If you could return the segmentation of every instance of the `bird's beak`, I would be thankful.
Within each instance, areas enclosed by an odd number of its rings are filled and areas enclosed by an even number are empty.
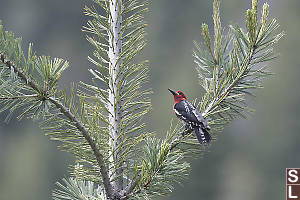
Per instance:
[[[170,89],[168,89],[173,95],[177,95],[177,93]]]

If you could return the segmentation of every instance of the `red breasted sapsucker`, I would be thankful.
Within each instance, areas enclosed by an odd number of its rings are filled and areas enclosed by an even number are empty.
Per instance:
[[[209,144],[211,137],[209,133],[210,127],[207,122],[203,117],[199,110],[191,103],[187,100],[186,96],[180,91],[175,92],[170,89],[168,89],[173,95],[175,103],[173,108],[175,114],[179,119],[183,121],[186,130],[194,130],[195,133],[198,140],[200,144]]]

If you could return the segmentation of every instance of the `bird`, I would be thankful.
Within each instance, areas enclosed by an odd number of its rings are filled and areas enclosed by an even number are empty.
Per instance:
[[[205,120],[200,112],[192,103],[188,101],[185,95],[182,91],[178,91],[176,92],[170,89],[168,89],[173,95],[174,100],[175,104],[174,105],[173,110],[175,114],[184,124],[186,131],[190,130],[194,131],[195,134],[198,140],[201,145],[205,144],[209,145],[209,144],[211,140],[211,136],[209,132],[211,129],[206,120]]]

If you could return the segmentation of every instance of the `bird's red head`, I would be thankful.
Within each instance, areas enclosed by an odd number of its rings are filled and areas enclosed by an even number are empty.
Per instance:
[[[170,89],[168,89],[173,95],[175,103],[175,104],[181,101],[182,100],[186,100],[187,99],[183,92],[182,91],[178,91],[176,92]]]

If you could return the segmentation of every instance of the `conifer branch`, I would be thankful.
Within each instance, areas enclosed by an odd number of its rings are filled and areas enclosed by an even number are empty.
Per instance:
[[[39,96],[36,94],[32,94],[34,95],[25,95],[19,96],[5,97],[0,97],[0,100],[12,100],[26,98],[34,98]]]
[[[122,37],[121,33],[122,27],[122,0],[111,0],[107,3],[109,4],[108,10],[109,16],[109,29],[108,33],[109,37],[108,43],[109,47],[108,53],[109,63],[109,84],[108,97],[109,101],[107,104],[107,108],[109,112],[110,136],[111,136],[110,143],[112,156],[110,158],[111,168],[112,168],[110,176],[114,179],[113,184],[117,191],[121,191],[123,188],[123,175],[122,163],[123,162],[119,163],[121,151],[123,150],[121,148],[118,152],[117,149],[122,142],[122,138],[120,138],[119,124],[120,124],[122,117],[122,113],[121,109],[122,105],[120,100],[121,92],[118,87],[122,78],[120,75],[120,66],[122,62]]]
[[[82,92],[82,97],[91,100],[89,106],[97,107],[100,103],[102,111],[100,121],[103,122],[98,128],[106,130],[108,147],[104,150],[108,152],[108,163],[110,171],[110,175],[114,189],[122,196],[134,187],[135,182],[129,179],[134,175],[131,174],[139,154],[141,151],[138,147],[147,137],[150,134],[144,130],[145,124],[141,122],[141,118],[150,110],[151,104],[148,96],[151,91],[143,88],[144,83],[148,81],[148,66],[146,61],[136,64],[135,56],[145,47],[145,26],[143,14],[147,11],[148,2],[144,1],[130,0],[126,1],[122,0],[106,0],[102,1],[93,1],[103,9],[104,13],[99,13],[95,7],[85,7],[85,15],[93,17],[83,29],[89,33],[87,37],[88,41],[95,47],[93,58],[89,57],[89,60],[95,65],[96,69],[89,69],[95,80],[101,81],[101,85],[95,81],[92,85],[84,84],[85,91]],[[127,180],[127,186],[124,185]]]
[[[188,129],[190,130],[185,130],[179,134],[179,136],[173,140],[170,144],[170,151],[172,151],[176,146],[180,144],[181,140],[185,138],[184,137],[191,133],[192,133],[193,129]]]
[[[9,69],[13,68],[14,72],[19,76],[22,81],[23,81],[29,86],[33,89],[38,92],[40,92],[40,90],[37,84],[23,73],[20,69],[13,64],[13,62],[7,59],[6,58],[4,54],[0,52],[0,59],[2,63],[6,65]]]
[[[0,26],[0,95],[0,99],[4,106],[0,112],[10,109],[8,117],[19,108],[24,111],[18,118],[28,115],[37,118],[43,114],[44,119],[41,123],[41,127],[52,139],[62,141],[62,149],[75,155],[76,161],[73,174],[76,178],[64,179],[66,186],[58,184],[63,190],[55,190],[53,194],[54,200],[68,199],[108,199],[112,200],[139,199],[149,199],[153,196],[166,195],[174,189],[174,184],[180,182],[187,176],[190,165],[185,161],[187,156],[194,155],[199,156],[204,151],[195,140],[194,134],[181,125],[171,126],[164,139],[158,139],[144,129],[145,125],[141,119],[152,107],[148,96],[152,91],[143,87],[148,78],[147,60],[137,64],[135,57],[146,46],[144,14],[147,10],[148,2],[136,0],[92,0],[98,6],[85,7],[85,14],[91,17],[83,31],[89,32],[87,39],[95,48],[92,56],[88,58],[96,67],[89,70],[93,76],[92,84],[80,83],[81,90],[77,92],[71,87],[70,95],[65,92],[57,90],[57,83],[62,73],[68,66],[68,62],[61,59],[51,59],[45,56],[37,57],[32,52],[32,44],[29,45],[28,58],[25,58],[21,45],[21,39],[16,38]],[[258,0],[252,0],[252,7],[246,13],[246,33],[238,26],[231,26],[227,35],[223,35],[220,16],[220,0],[213,0],[214,37],[212,41],[207,24],[202,24],[202,34],[205,45],[195,42],[194,56],[200,81],[205,93],[200,102],[194,102],[212,127],[211,132],[213,136],[222,130],[225,124],[249,111],[244,98],[251,93],[252,89],[261,88],[261,80],[271,73],[258,65],[275,58],[272,47],[284,35],[275,33],[279,26],[275,19],[268,21],[268,5],[264,3],[260,25],[257,19],[257,8]]]
[[[88,131],[84,126],[67,107],[66,107],[53,97],[49,97],[44,94],[46,96],[40,96],[36,94],[32,94],[34,95],[27,95],[27,97],[39,97],[41,101],[50,100],[61,112],[61,113],[65,115],[77,128],[82,134],[89,144],[93,151],[98,163],[103,181],[104,186],[108,197],[112,197],[114,192],[111,184],[107,168],[106,168],[103,155],[102,155],[97,147],[95,142],[91,136],[90,135]],[[9,68],[13,68],[14,72],[19,76],[22,81],[36,91],[39,92],[40,90],[37,84],[32,80],[26,76],[26,74],[21,71],[17,66],[13,64],[13,62],[5,58],[5,55],[2,53],[0,53],[0,58],[1,62],[7,66]],[[13,99],[17,97],[12,97],[9,99]]]
[[[249,55],[247,57],[244,62],[245,63],[242,67],[243,70],[235,79],[222,93],[215,97],[207,107],[205,111],[203,112],[203,116],[206,117],[209,112],[216,106],[224,100],[232,91],[235,86],[239,84],[239,81],[243,78],[244,78],[245,73],[247,73],[248,66],[249,66],[252,60],[255,53],[256,48],[254,45],[253,47],[250,51]]]
[[[218,66],[220,61],[221,48],[222,42],[222,32],[220,16],[220,1],[218,0],[214,0],[213,3],[213,12],[214,30],[214,55],[213,59],[216,66]]]
[[[111,198],[114,194],[113,188],[111,184],[108,171],[105,164],[103,155],[102,155],[97,147],[95,142],[91,136],[90,135],[88,131],[83,125],[68,108],[67,108],[53,97],[49,97],[48,99],[68,118],[71,122],[74,122],[74,124],[77,128],[80,131],[87,141],[92,149],[97,160],[100,170],[103,181],[104,186],[107,194],[107,196]]]

